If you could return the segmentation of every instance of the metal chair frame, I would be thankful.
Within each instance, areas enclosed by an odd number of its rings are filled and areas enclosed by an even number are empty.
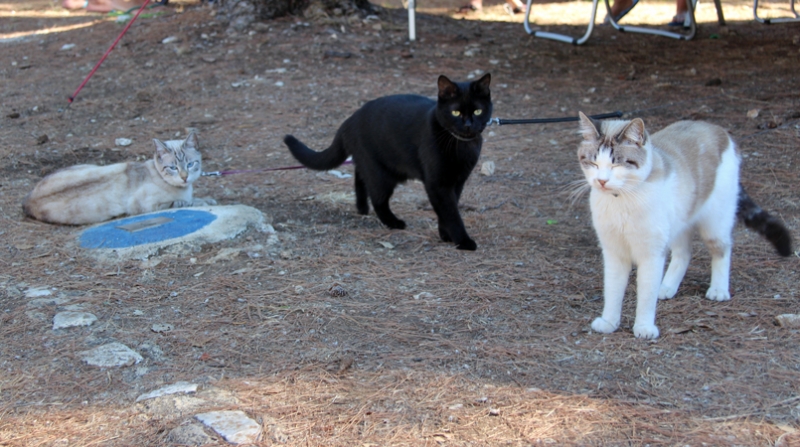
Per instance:
[[[795,18],[789,17],[766,19],[760,18],[758,15],[758,4],[759,0],[754,0],[754,4],[753,9],[754,19],[758,22],[763,24],[784,23],[796,22],[800,21],[800,16],[795,8],[795,0],[790,0],[790,5],[791,11]]]
[[[690,40],[695,36],[697,28],[694,13],[697,0],[686,0],[687,6],[687,19],[684,28],[686,32],[676,32],[644,27],[630,26],[621,25],[616,22],[611,15],[611,9],[609,0],[605,0],[606,9],[608,14],[610,25],[615,29],[622,32],[627,32],[649,34],[657,35],[682,40]],[[594,29],[597,10],[599,0],[593,0],[590,21],[586,31],[582,37],[572,37],[567,35],[543,31],[536,31],[531,28],[530,23],[530,11],[534,0],[527,0],[527,7],[524,20],[524,28],[527,33],[536,37],[544,38],[577,45],[582,45],[588,40]],[[720,0],[714,0],[720,21],[724,26],[724,20],[719,4]]]

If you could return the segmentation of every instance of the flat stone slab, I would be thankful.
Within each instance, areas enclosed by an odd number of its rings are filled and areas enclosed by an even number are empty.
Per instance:
[[[174,394],[188,394],[197,392],[198,385],[186,382],[176,382],[176,383],[169,385],[163,387],[141,395],[137,397],[136,402],[140,402],[140,401],[159,397]]]
[[[136,259],[145,259],[168,247],[197,247],[207,243],[212,243],[234,238],[251,226],[266,232],[270,227],[266,224],[264,215],[257,209],[242,205],[181,208],[166,210],[119,219],[87,228],[78,237],[78,245],[101,260]]]
[[[72,327],[89,326],[97,321],[97,317],[91,313],[72,311],[64,311],[56,314],[53,320],[53,330]]]
[[[129,366],[138,363],[143,360],[143,357],[123,344],[118,342],[113,342],[108,344],[96,347],[90,350],[79,352],[78,354],[83,361],[90,365],[100,367],[116,367]]]
[[[242,411],[215,411],[195,415],[195,418],[218,433],[227,441],[234,444],[249,444],[257,442],[259,436],[261,432],[261,427],[257,422],[250,418]]]

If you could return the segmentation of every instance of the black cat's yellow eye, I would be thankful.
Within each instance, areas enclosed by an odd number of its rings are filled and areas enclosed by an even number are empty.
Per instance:
[[[452,116],[457,117],[459,117],[461,115],[460,111],[456,110],[454,110],[451,112]]]
[[[482,109],[476,109],[473,114],[475,115],[473,116],[480,116],[482,113]]]

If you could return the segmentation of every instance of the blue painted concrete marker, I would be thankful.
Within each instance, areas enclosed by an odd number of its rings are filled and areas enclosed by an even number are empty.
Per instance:
[[[189,235],[194,232],[201,229],[215,220],[218,216],[206,211],[183,209],[173,210],[131,217],[111,222],[88,229],[81,234],[79,241],[81,247],[93,249],[99,248],[112,249],[133,247],[139,245],[160,242]]]

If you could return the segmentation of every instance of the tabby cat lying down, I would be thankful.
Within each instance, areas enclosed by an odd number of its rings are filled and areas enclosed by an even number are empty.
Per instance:
[[[105,166],[87,165],[77,165],[59,170],[43,178],[26,197],[23,202],[23,211],[29,216],[48,223],[77,225],[101,222],[124,215],[136,215],[169,208],[210,205],[217,204],[213,199],[192,199],[192,184],[201,174],[201,157],[196,134],[192,131],[185,140],[174,140],[163,142],[154,138],[155,154],[153,159],[143,162],[125,162]]]

